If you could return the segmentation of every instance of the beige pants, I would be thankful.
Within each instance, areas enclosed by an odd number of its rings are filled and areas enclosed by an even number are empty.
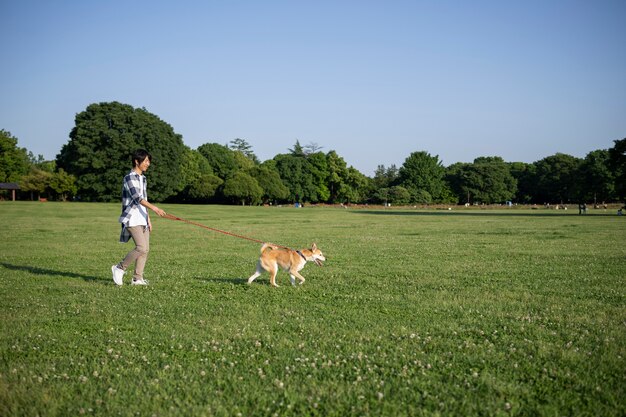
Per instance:
[[[135,269],[133,278],[137,280],[143,279],[143,274],[149,251],[149,237],[150,233],[148,227],[142,226],[136,226],[127,228],[130,233],[132,238],[136,245],[134,249],[128,253],[121,263],[118,264],[118,267],[125,271],[134,262],[135,264]]]

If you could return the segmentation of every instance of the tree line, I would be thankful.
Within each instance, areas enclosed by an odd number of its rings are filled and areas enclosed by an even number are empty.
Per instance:
[[[243,204],[248,205],[294,203],[365,204],[493,204],[509,202],[528,204],[625,201],[626,193],[626,139],[615,140],[612,149],[590,151],[584,158],[558,153],[532,163],[508,162],[497,156],[480,157],[469,163],[456,163],[445,167],[438,157],[423,151],[412,152],[400,167],[379,165],[373,177],[368,177],[351,166],[333,150],[325,152],[315,143],[302,145],[298,140],[286,152],[261,163],[245,139],[237,138],[226,144],[206,143],[195,149],[188,147],[170,125],[145,109],[116,102],[91,104],[75,117],[75,125],[54,161],[46,161],[17,146],[17,139],[5,130],[0,130],[0,182],[18,182],[22,192],[32,199],[41,196],[53,199],[108,202],[120,200],[121,179],[130,169],[130,156],[136,148],[146,148],[154,156],[150,174],[150,199],[158,202]]]

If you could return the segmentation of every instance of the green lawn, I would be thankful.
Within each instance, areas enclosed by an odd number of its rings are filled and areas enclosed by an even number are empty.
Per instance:
[[[245,207],[162,205],[171,214],[219,229],[300,249],[316,242],[328,259],[323,269],[309,263],[302,272],[308,281],[295,289],[284,272],[278,275],[279,288],[270,288],[267,274],[248,285],[261,245],[172,220],[156,219],[146,274],[150,287],[114,286],[109,269],[133,246],[118,244],[120,204],[2,202],[0,206],[2,237],[0,244],[0,416],[136,415],[141,416],[395,416],[399,415],[606,416],[626,416],[626,218],[598,210],[581,217],[575,211],[455,209],[451,211],[430,210]]]

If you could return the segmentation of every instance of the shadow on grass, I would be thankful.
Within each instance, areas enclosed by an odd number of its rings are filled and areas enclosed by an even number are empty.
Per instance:
[[[9,270],[27,272],[36,275],[59,277],[79,278],[88,281],[111,281],[111,280],[98,277],[92,276],[71,272],[60,271],[47,269],[38,267],[18,265],[9,264],[4,262],[0,264],[0,265]]]
[[[397,209],[399,210],[355,210],[351,212],[355,214],[372,215],[407,216],[489,216],[516,217],[579,217],[583,218],[606,217],[616,217],[616,214],[606,213],[596,213],[588,215],[579,215],[572,211],[568,212],[563,210],[545,211],[513,211],[507,212],[487,210],[476,211],[442,210],[430,211],[410,210]]]
[[[206,282],[218,283],[222,284],[227,283],[241,285],[245,284],[246,286],[247,284],[247,279],[245,278],[229,278],[217,277],[219,278],[211,277],[195,277],[195,279]]]

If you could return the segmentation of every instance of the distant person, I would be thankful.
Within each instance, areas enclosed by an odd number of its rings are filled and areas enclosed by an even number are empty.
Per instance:
[[[116,285],[123,285],[123,274],[132,263],[136,264],[131,285],[148,285],[148,281],[145,280],[143,274],[149,250],[149,240],[152,224],[147,209],[151,210],[161,217],[165,216],[166,212],[147,201],[147,180],[143,174],[147,171],[151,163],[151,156],[145,149],[137,149],[132,156],[133,169],[123,178],[122,197],[122,211],[119,221],[122,225],[122,229],[119,242],[126,243],[132,238],[135,244],[135,248],[127,254],[121,262],[111,267],[113,279]]]

